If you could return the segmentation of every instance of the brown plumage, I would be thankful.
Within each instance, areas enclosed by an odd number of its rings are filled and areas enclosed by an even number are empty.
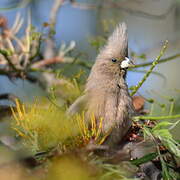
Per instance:
[[[129,94],[127,85],[125,81],[126,73],[127,68],[122,68],[122,63],[128,55],[128,49],[127,28],[124,22],[118,26],[109,38],[106,45],[100,52],[96,59],[95,63],[93,66],[86,85],[85,91],[85,95],[76,100],[74,104],[70,107],[68,112],[71,114],[78,112],[82,109],[86,109],[86,117],[88,118],[92,113],[95,115],[97,122],[102,116],[103,120],[103,132],[106,133],[111,130],[112,130],[106,142],[109,145],[114,145],[121,141],[122,137],[126,134],[131,125],[131,117],[134,111],[131,98]]]

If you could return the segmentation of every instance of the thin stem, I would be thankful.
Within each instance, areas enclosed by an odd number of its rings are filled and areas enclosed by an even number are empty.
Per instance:
[[[180,114],[175,114],[177,115],[173,115],[161,116],[135,116],[134,119],[135,121],[140,120],[158,120],[169,119],[173,119],[180,118]]]
[[[15,103],[18,98],[19,102],[21,100],[16,96],[14,94],[8,93],[4,93],[6,94],[0,94],[0,100],[7,100],[11,101],[15,104],[17,103]]]
[[[9,38],[5,38],[5,39],[7,43],[7,45],[13,54],[15,52],[15,48],[14,48],[13,44]]]
[[[160,77],[165,81],[166,79],[166,77],[161,73],[154,71],[152,71],[152,74],[156,75]],[[129,71],[139,73],[145,73],[143,74],[147,73],[147,70],[131,69],[129,69]],[[151,64],[152,64],[152,63],[151,62]]]
[[[21,40],[16,37],[17,36],[12,35],[11,37],[15,42],[16,40],[16,42],[19,46],[23,52],[26,52],[26,48],[21,41]]]
[[[138,84],[138,85],[135,86],[131,93],[131,96],[133,96],[139,89],[147,79],[155,67],[159,62],[159,61],[163,55],[167,47],[168,41],[165,41],[165,43],[162,48],[159,55],[158,56],[152,64],[150,68],[147,72],[143,78]]]
[[[38,40],[38,45],[36,49],[36,53],[35,51],[34,55],[33,55],[29,58],[30,64],[31,62],[34,58],[35,58],[39,56],[41,48],[42,39],[41,35]]]
[[[170,104],[169,116],[170,115],[172,115],[174,108],[174,102],[173,100]]]
[[[54,49],[55,51],[55,46],[54,37],[53,39],[55,32],[55,28],[57,20],[57,15],[64,1],[65,0],[54,0],[54,3],[52,9],[51,7],[50,18],[49,22],[50,24],[48,35],[48,39],[47,37],[46,43],[44,57],[47,58],[52,58],[54,56],[55,52]]]
[[[150,111],[150,115],[152,115],[154,110],[154,103],[152,103],[151,106]]]
[[[180,56],[179,52],[178,54],[176,54],[172,56],[162,59],[158,62],[158,64],[167,62],[171,60],[173,60],[179,57],[180,57]],[[131,69],[143,67],[149,66],[154,62],[152,61],[150,62],[144,63],[135,65],[129,69]]]
[[[52,8],[50,14],[50,33],[51,35],[53,31],[54,33],[55,26],[56,24],[57,14],[64,1],[65,0],[55,0]]]
[[[8,53],[4,50],[0,49],[0,54],[2,54],[5,58],[7,61],[9,65],[14,71],[18,72],[19,71],[11,61],[12,60],[8,57]]]
[[[30,35],[31,21],[31,13],[29,10],[28,15],[28,19],[27,26],[25,32],[26,46],[26,52],[29,53],[30,49],[30,43],[31,45],[30,39]]]

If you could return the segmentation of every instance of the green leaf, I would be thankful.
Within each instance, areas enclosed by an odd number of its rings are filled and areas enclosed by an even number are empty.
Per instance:
[[[145,163],[150,161],[154,159],[158,156],[158,153],[151,153],[149,154],[148,154],[144,156],[141,158],[129,161],[132,163],[132,164],[138,166]]]
[[[172,152],[175,156],[180,157],[180,149],[178,148],[178,144],[177,146],[171,139],[163,139],[163,143],[166,147],[168,149]]]
[[[0,50],[0,54],[4,55],[5,56],[11,56],[12,55],[12,51],[11,53],[10,51],[6,49],[7,50],[1,49]]]
[[[160,154],[160,158],[162,167],[162,172],[163,180],[171,180],[171,178],[168,167],[167,166],[161,155]]]
[[[153,131],[163,129],[168,127],[174,124],[172,123],[167,121],[164,121],[160,122],[152,129]]]
[[[161,130],[156,130],[152,131],[154,135],[158,138],[162,140],[162,139],[166,138],[167,139],[173,139],[172,136],[172,135],[169,131],[168,129],[159,129]]]

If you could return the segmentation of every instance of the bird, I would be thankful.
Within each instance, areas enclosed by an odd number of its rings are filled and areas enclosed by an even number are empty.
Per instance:
[[[126,81],[126,76],[128,67],[131,66],[132,62],[128,57],[128,41],[127,26],[125,22],[119,23],[113,32],[109,37],[106,43],[97,56],[94,65],[93,65],[86,83],[85,88],[84,94],[75,101],[69,108],[67,112],[71,115],[85,111],[86,113],[86,117],[88,120],[93,113],[96,120],[97,124],[99,123],[102,117],[102,134],[109,134],[105,142],[109,147],[114,147],[118,145],[121,141],[127,132],[130,128],[132,123],[132,117],[134,113],[134,109],[131,96],[128,91],[128,87]]]

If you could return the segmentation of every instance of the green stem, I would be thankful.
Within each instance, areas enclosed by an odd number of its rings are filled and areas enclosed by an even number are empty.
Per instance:
[[[158,120],[169,119],[173,119],[180,118],[180,114],[175,114],[177,115],[173,115],[161,116],[135,116],[134,119],[135,121],[140,120]]]
[[[164,63],[168,61],[173,60],[179,57],[180,57],[180,56],[179,52],[178,54],[176,54],[172,56],[162,59],[157,63],[161,64],[159,63]],[[154,61],[150,62],[134,65],[134,66],[129,69],[132,69],[142,67],[150,66],[153,62]]]
[[[172,115],[174,108],[174,101],[172,101],[170,105],[169,115]]]
[[[147,73],[147,70],[139,70],[135,69],[132,69],[128,70],[128,71],[140,73],[145,73],[143,74]],[[152,71],[152,74],[159,76],[162,78],[163,78],[164,82],[166,79],[166,77],[162,74],[158,72]]]
[[[93,63],[79,60],[78,59],[75,63],[75,64],[80,65],[90,70],[92,68],[93,64]]]
[[[2,54],[5,58],[7,60],[8,64],[14,71],[19,72],[20,70],[16,68],[14,64],[12,63],[10,58],[9,57],[8,52],[5,50],[0,49],[0,54]]]
[[[38,44],[37,49],[34,55],[32,55],[29,59],[30,62],[35,58],[39,56],[41,47],[42,39],[41,35],[38,40]]]
[[[165,43],[162,48],[159,55],[158,56],[152,64],[150,68],[147,72],[143,78],[138,84],[138,85],[135,86],[131,93],[131,97],[132,96],[136,93],[146,80],[149,76],[155,67],[159,62],[159,61],[163,55],[167,47],[168,41],[165,41]]]
[[[150,111],[150,115],[152,115],[154,110],[154,103],[152,103],[151,106]]]

